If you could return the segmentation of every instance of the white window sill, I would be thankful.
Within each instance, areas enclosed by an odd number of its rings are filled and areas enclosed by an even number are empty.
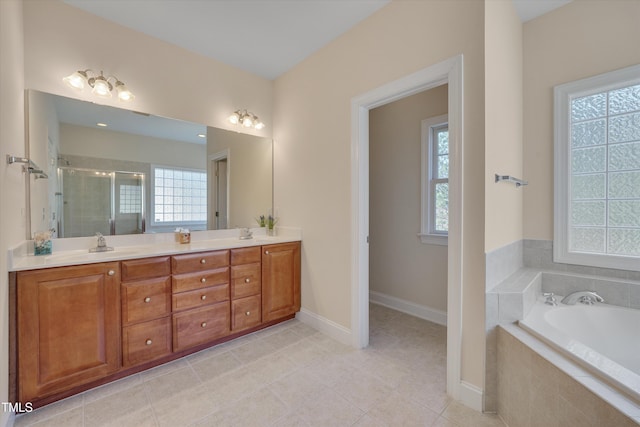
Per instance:
[[[428,244],[444,246],[448,246],[448,236],[446,235],[424,234],[420,233],[418,235],[422,244]]]

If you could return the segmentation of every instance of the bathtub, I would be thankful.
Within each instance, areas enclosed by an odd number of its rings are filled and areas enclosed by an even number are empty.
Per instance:
[[[541,296],[524,320],[519,321],[519,325],[533,335],[546,342],[619,389],[640,403],[640,310],[626,308],[604,304],[596,304],[592,306],[578,304],[571,306],[560,303],[556,306],[545,305]]]

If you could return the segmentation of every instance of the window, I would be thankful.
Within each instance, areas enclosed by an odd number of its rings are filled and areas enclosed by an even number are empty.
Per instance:
[[[128,214],[130,213],[137,214],[141,213],[141,202],[142,198],[141,187],[140,185],[134,185],[123,184],[119,186],[119,214]]]
[[[422,243],[446,245],[448,234],[448,191],[449,157],[448,120],[447,115],[422,120],[422,194],[421,231],[419,235]]]
[[[206,171],[152,166],[153,179],[152,194],[153,199],[152,216],[154,225],[172,225],[176,224],[185,225],[193,225],[206,223],[207,217],[207,178]]]
[[[640,271],[640,65],[555,87],[555,168],[554,261],[561,262]]]

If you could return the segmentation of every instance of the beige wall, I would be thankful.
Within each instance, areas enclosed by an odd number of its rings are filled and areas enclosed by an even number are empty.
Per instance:
[[[524,173],[531,184],[524,190],[524,238],[553,240],[553,86],[640,63],[640,49],[637,44],[640,39],[640,0],[609,0],[605,1],[575,1],[552,12],[524,24]]]
[[[484,216],[484,3],[477,1],[433,2],[394,1],[389,4],[276,80],[274,109],[275,171],[275,205],[284,223],[300,225],[304,231],[302,263],[302,307],[347,328],[351,327],[351,274],[353,266],[351,262],[351,121],[350,104],[353,97],[459,54],[464,54],[464,233],[462,379],[478,387],[482,387],[484,333]]]
[[[418,235],[421,225],[421,120],[448,113],[448,86],[444,85],[371,110],[369,115],[370,131],[369,142],[370,156],[370,208],[369,282],[370,290],[443,312],[447,312],[447,246],[428,244],[422,244]]]
[[[259,116],[266,125],[265,129],[252,132],[262,136],[272,136],[272,102],[273,82],[110,22],[65,4],[58,0],[24,0],[25,60],[25,79],[27,88],[84,100],[97,101],[88,91],[78,92],[65,86],[61,79],[79,69],[89,68],[118,76],[134,93],[137,99],[129,103],[123,103],[114,98],[99,103],[224,128],[233,128],[226,118],[237,108],[247,108]]]
[[[510,183],[495,183],[495,174],[510,175],[523,179],[528,179],[523,173],[523,111],[522,107],[523,97],[523,67],[522,24],[511,1],[487,1],[485,12],[485,251],[489,252],[523,238],[523,196],[529,187],[517,187]]]
[[[0,159],[4,160],[7,154],[19,156],[24,156],[24,99],[22,13],[22,3],[18,0],[1,0],[0,5]],[[0,223],[0,328],[0,379],[0,402],[8,402],[8,318],[8,279],[6,249],[22,241],[26,232],[26,220],[24,211],[25,199],[23,190],[25,182],[20,164],[7,165],[3,160],[0,164]],[[0,426],[6,426],[10,414],[0,410]]]

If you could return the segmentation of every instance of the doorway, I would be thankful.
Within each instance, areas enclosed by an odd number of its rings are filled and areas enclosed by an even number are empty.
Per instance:
[[[358,348],[367,347],[369,339],[369,166],[369,110],[446,83],[449,87],[448,95],[449,117],[449,226],[447,290],[447,392],[455,399],[460,399],[461,386],[462,288],[462,203],[463,93],[463,56],[459,55],[377,88],[352,99],[352,144],[351,180],[352,232],[352,323],[352,335],[353,345]]]
[[[210,187],[211,188],[209,205],[214,208],[209,210],[210,214],[209,223],[214,225],[209,228],[217,230],[228,228],[229,184],[229,152],[226,150],[221,152],[214,154],[209,157],[210,166],[209,167],[209,174],[212,180]]]

